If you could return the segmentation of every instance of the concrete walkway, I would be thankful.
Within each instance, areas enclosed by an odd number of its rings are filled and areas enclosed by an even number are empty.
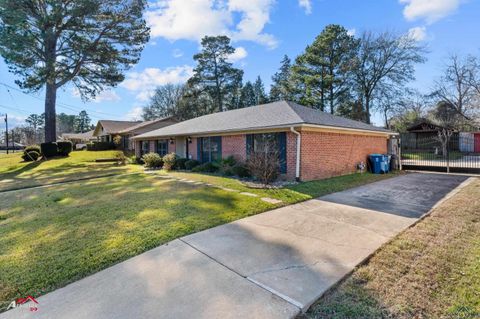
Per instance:
[[[413,223],[464,181],[468,177],[431,174],[409,174],[270,211],[175,240],[39,298],[39,309],[35,314],[20,308],[1,314],[0,318],[245,318],[291,318],[306,308],[334,284],[388,240]]]

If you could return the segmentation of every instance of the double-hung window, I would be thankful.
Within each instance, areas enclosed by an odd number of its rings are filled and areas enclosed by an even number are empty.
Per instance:
[[[156,143],[156,153],[163,157],[164,156],[168,153],[168,140],[164,139],[160,140],[157,140]]]
[[[200,159],[202,163],[215,161],[220,160],[222,155],[221,146],[221,136],[217,136],[213,137],[205,137],[199,138],[197,142],[198,144]]]
[[[150,142],[148,141],[141,141],[141,155],[143,155],[149,153],[149,146]]]
[[[247,154],[247,158],[253,153],[266,153],[267,156],[273,156],[274,154],[279,157],[280,165],[280,173],[286,173],[287,168],[286,163],[286,132],[280,132],[278,133],[270,133],[248,134],[246,137]]]

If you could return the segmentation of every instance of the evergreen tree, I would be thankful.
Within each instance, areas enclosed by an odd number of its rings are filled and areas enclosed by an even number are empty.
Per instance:
[[[254,87],[250,81],[247,81],[241,90],[241,96],[240,101],[241,107],[247,107],[255,105],[257,105],[257,99],[255,93]]]
[[[57,127],[57,131],[58,135],[60,135],[64,133],[71,133],[75,131],[74,127],[75,125],[75,120],[76,116],[74,115],[70,115],[63,113],[61,113],[57,115],[57,122],[56,120]]]
[[[79,115],[75,117],[74,125],[74,129],[75,133],[83,133],[88,131],[90,127],[90,124],[91,120],[86,111],[84,110],[79,113]]]
[[[270,89],[270,97],[269,97],[271,101],[288,100],[293,100],[293,91],[290,80],[291,74],[291,61],[289,57],[285,55],[281,62],[281,66],[278,72],[275,73],[272,78],[273,83]]]
[[[268,103],[268,97],[265,91],[265,87],[263,82],[260,77],[259,75],[253,85],[253,88],[255,96],[255,105],[258,105]]]
[[[193,76],[188,81],[191,87],[207,94],[213,103],[212,112],[225,111],[236,106],[232,104],[233,96],[236,88],[242,83],[243,71],[233,67],[232,63],[228,62],[228,58],[233,54],[235,50],[230,44],[230,39],[226,36],[206,36],[201,40],[202,49],[200,53],[194,55],[194,59],[197,63]]]
[[[84,99],[94,97],[106,86],[114,86],[124,80],[124,72],[139,60],[144,44],[149,40],[149,30],[143,16],[143,12],[146,5],[146,0],[83,0],[69,1],[47,0],[40,1],[32,0],[1,0],[0,5],[0,52],[8,66],[9,70],[21,78],[15,82],[24,90],[37,91],[45,87],[45,141],[50,142],[56,141],[56,98],[58,89],[68,83],[72,83],[78,90]]]
[[[322,110],[329,110],[331,114],[334,114],[336,109],[344,102],[350,94],[350,90],[353,76],[352,69],[354,62],[355,54],[358,43],[348,32],[344,27],[337,25],[328,25],[316,38],[313,43],[306,48],[304,53],[297,57],[296,62],[292,69],[293,71],[293,77],[300,89],[297,97],[302,103],[316,107]]]

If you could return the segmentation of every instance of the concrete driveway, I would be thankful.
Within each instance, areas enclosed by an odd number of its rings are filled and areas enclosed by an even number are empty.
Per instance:
[[[388,240],[413,223],[464,181],[467,177],[430,174],[409,174],[274,210],[184,237],[135,257],[39,298],[39,310],[35,314],[21,308],[1,314],[0,318],[227,318],[290,318],[309,307],[323,293]]]

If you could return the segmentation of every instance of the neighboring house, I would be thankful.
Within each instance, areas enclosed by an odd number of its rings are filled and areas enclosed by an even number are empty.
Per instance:
[[[97,138],[93,136],[94,129],[90,131],[82,133],[66,133],[62,134],[60,138],[61,140],[70,141],[75,144],[84,144],[88,143],[97,139]]]
[[[260,151],[264,141],[270,139],[276,141],[282,165],[281,172],[287,179],[314,180],[354,172],[359,162],[366,162],[370,153],[387,153],[387,141],[394,133],[388,130],[326,113],[289,102],[282,101],[207,115],[135,136],[135,151],[137,156],[150,152],[156,152],[162,155],[173,151],[179,156],[206,162],[232,156],[243,163],[252,152]]]
[[[166,117],[159,119],[141,122],[127,128],[118,132],[118,135],[122,136],[122,142],[121,142],[123,150],[133,150],[134,146],[131,138],[137,135],[143,134],[149,132],[153,130],[159,129],[179,122],[173,117]]]
[[[93,136],[98,138],[100,141],[107,142],[113,142],[113,138],[117,135],[122,131],[141,123],[140,121],[125,121],[103,120],[99,120],[94,130]]]
[[[436,148],[441,148],[441,144],[438,138],[438,132],[444,129],[442,126],[435,124],[430,121],[426,119],[421,119],[416,123],[408,128],[406,134],[402,134],[402,148],[405,150],[433,150]],[[451,135],[449,144],[452,149],[457,150],[459,149],[459,134],[453,130]]]

